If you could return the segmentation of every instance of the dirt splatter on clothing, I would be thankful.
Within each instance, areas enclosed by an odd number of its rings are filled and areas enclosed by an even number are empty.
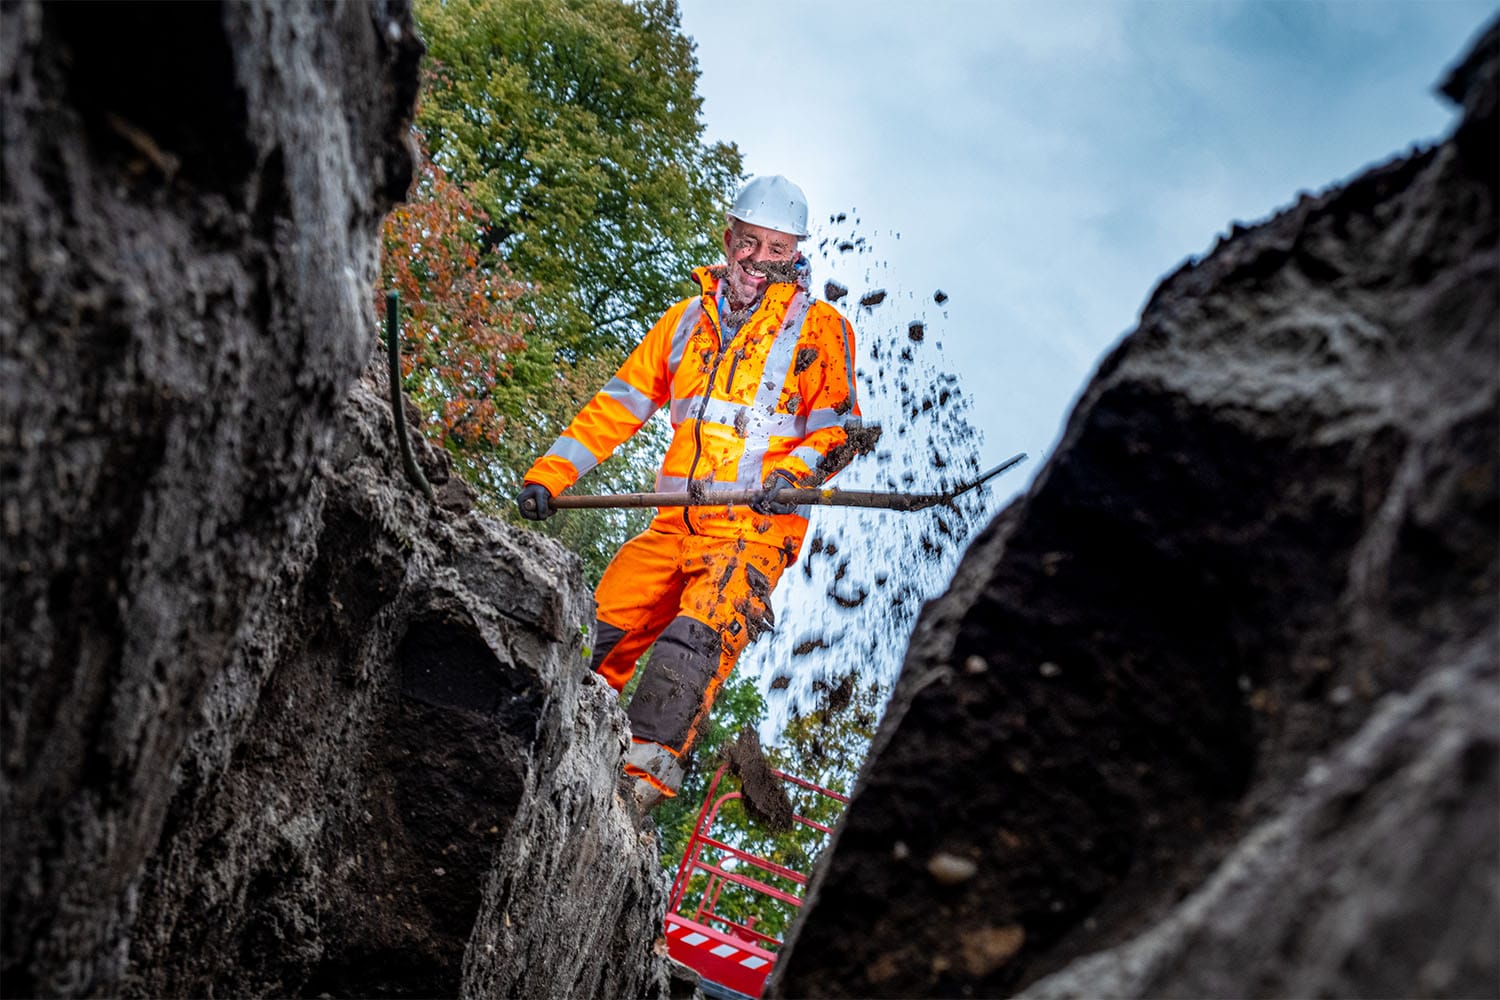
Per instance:
[[[881,426],[871,424],[850,430],[846,441],[821,458],[816,469],[825,479],[843,468],[856,457],[873,452],[882,434]]]
[[[744,265],[745,270],[763,275],[771,282],[795,282],[798,278],[797,262],[793,259],[784,261],[769,260],[758,262],[751,262]]]

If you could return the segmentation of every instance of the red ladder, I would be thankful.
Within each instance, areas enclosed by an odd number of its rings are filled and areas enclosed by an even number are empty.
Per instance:
[[[753,922],[744,924],[715,912],[723,887],[731,883],[800,910],[807,882],[807,875],[735,847],[709,834],[723,804],[743,796],[738,790],[715,796],[727,766],[721,766],[713,777],[674,882],[664,924],[669,956],[699,972],[707,995],[723,997],[759,997],[777,957],[780,940],[754,929]],[[729,859],[786,880],[798,887],[795,893],[782,890],[751,875],[724,867]],[[846,805],[849,798],[775,769],[770,773],[783,780]],[[709,877],[692,915],[681,909],[691,878],[700,871]],[[793,813],[794,822],[826,836],[832,832],[830,827]],[[706,847],[713,849],[713,857],[704,854]]]

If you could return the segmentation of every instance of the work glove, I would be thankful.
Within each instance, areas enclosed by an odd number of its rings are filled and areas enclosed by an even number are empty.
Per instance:
[[[795,513],[797,504],[776,499],[778,493],[794,487],[791,477],[787,473],[778,470],[767,476],[763,483],[762,491],[748,503],[752,510],[761,515],[782,515]]]
[[[551,506],[552,495],[546,487],[535,483],[527,483],[516,499],[522,517],[534,521],[542,521],[556,513],[555,509]]]

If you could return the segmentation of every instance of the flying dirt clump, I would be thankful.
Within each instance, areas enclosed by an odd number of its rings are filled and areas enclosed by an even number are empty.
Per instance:
[[[854,596],[848,596],[841,594],[835,589],[830,587],[827,592],[827,596],[840,607],[846,609],[851,609],[859,607],[867,600],[869,593],[864,587],[856,587]]]
[[[789,832],[793,826],[793,808],[789,797],[781,782],[773,775],[764,755],[755,729],[747,726],[741,730],[734,742],[727,745],[723,754],[732,773],[739,778],[746,812],[753,821],[773,832]]]
[[[773,634],[759,652],[772,667],[767,685],[773,721],[810,710],[856,661],[860,681],[877,685],[872,701],[880,702],[879,684],[888,685],[900,663],[895,651],[903,644],[915,613],[970,534],[984,520],[988,498],[979,491],[950,503],[951,511],[903,514],[830,508],[818,511],[817,529],[804,546],[795,585],[806,590],[798,613],[813,618],[795,634]],[[971,402],[958,387],[959,375],[943,370],[941,305],[949,299],[946,292],[919,294],[915,312],[884,310],[884,303],[912,300],[877,264],[857,278],[850,259],[871,247],[855,225],[820,242],[814,255],[836,273],[823,273],[825,297],[849,311],[856,330],[858,402],[865,425],[825,467],[818,467],[799,485],[818,486],[854,455],[868,456],[839,473],[838,487],[906,493],[944,492],[978,469],[979,432],[970,425]],[[951,522],[945,530],[930,523],[939,514]],[[817,635],[827,635],[826,645],[807,645]],[[833,545],[834,531],[852,530]],[[837,414],[850,412],[853,395]]]
[[[823,681],[814,682],[813,690],[826,693],[826,702],[822,709],[825,720],[841,713],[849,706],[853,698],[856,685],[856,674],[851,671],[844,674],[836,684],[830,685]]]

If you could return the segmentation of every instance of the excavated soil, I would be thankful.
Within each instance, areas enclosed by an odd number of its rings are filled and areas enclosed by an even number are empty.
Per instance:
[[[732,773],[740,780],[746,812],[754,822],[774,832],[787,832],[793,828],[793,807],[783,784],[772,773],[764,755],[757,733],[752,727],[745,727],[735,740],[725,746],[723,753]]]

